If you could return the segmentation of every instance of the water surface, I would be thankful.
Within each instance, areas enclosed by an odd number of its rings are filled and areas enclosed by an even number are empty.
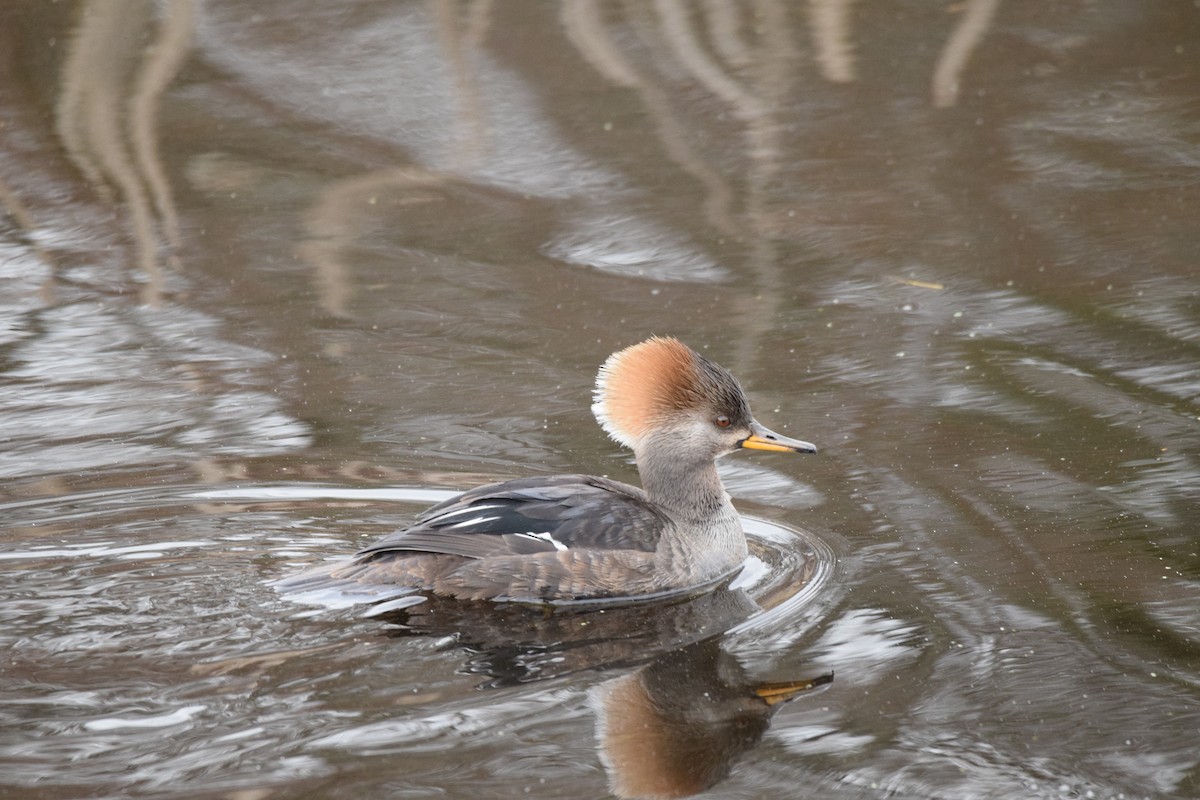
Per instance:
[[[707,793],[714,797],[1194,797],[1200,794],[1200,270],[1199,12],[1188,2],[886,4],[741,2],[384,3],[9,2],[0,13],[0,669],[0,786],[11,797],[564,797]],[[629,455],[605,438],[588,413],[590,383],[603,357],[652,333],[677,335],[738,374],[764,424],[822,447],[815,458],[744,452],[722,465],[756,553],[739,585],[687,603],[603,617],[472,614],[439,607],[401,620],[303,608],[279,599],[266,582],[381,537],[448,492],[503,478],[579,470],[636,482]],[[784,683],[792,699],[769,706],[762,697]],[[676,731],[680,738],[636,739],[633,730]]]

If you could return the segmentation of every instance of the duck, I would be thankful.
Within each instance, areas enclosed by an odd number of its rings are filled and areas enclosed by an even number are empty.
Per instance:
[[[459,600],[540,603],[635,600],[704,592],[735,575],[748,556],[747,540],[739,516],[716,468],[718,458],[742,449],[788,453],[817,453],[815,445],[775,433],[754,419],[744,388],[730,372],[673,337],[655,336],[611,354],[598,370],[591,409],[601,427],[614,441],[632,450],[642,487],[604,477],[579,474],[527,477],[476,487],[428,509],[411,524],[380,539],[349,557],[276,581],[277,589],[298,599],[327,597],[331,591],[359,602],[396,602],[395,598],[432,595]]]

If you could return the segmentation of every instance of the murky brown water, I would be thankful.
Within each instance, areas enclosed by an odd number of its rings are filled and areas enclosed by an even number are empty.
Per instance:
[[[930,3],[771,2],[347,3],[97,0],[77,3],[9,2],[0,11],[0,644],[0,795],[15,797],[355,798],[684,796],[710,787],[708,797],[1200,797],[1200,13],[1192,2]],[[723,466],[753,538],[755,558],[734,588],[673,606],[559,617],[438,607],[411,619],[360,619],[353,610],[315,612],[281,601],[264,582],[387,533],[448,490],[521,475],[580,470],[636,480],[629,457],[604,437],[587,412],[593,371],[608,353],[652,333],[674,333],[739,374],[763,423],[823,447],[817,458],[744,453]],[[796,697],[769,707],[752,692],[784,681]]]

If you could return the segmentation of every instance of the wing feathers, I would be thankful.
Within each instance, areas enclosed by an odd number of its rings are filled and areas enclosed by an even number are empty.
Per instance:
[[[455,555],[473,559],[509,555],[524,555],[580,549],[654,551],[666,522],[640,489],[613,481],[578,474],[548,478],[527,478],[476,488],[428,510],[410,527],[396,532],[357,553],[361,557],[388,552],[411,551]]]

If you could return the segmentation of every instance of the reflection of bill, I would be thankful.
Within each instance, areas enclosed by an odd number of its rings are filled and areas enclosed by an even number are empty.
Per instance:
[[[602,761],[607,769],[611,791],[623,798],[681,798],[701,792],[723,779],[740,756],[757,744],[769,726],[770,718],[783,702],[832,680],[832,673],[805,680],[757,684],[749,680],[735,659],[720,648],[719,635],[664,655],[638,670],[594,687],[590,696],[597,716],[597,736]]]

